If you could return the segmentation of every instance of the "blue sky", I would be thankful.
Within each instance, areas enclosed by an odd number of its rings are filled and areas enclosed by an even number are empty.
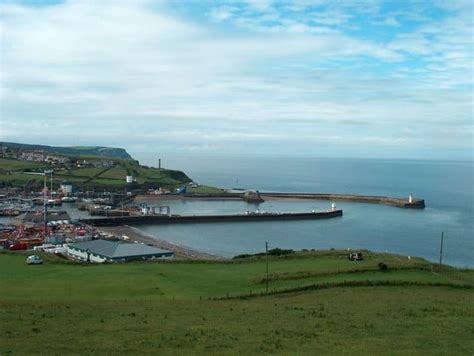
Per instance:
[[[272,155],[473,160],[473,7],[470,1],[350,1],[301,0],[195,1],[110,0],[44,1],[0,1],[1,45],[1,117],[0,140],[65,145],[81,144],[121,146],[133,153],[145,152],[222,155]]]

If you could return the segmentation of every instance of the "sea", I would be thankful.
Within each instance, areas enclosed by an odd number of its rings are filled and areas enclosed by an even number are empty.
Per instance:
[[[153,236],[209,253],[227,257],[264,251],[267,241],[270,248],[276,248],[300,250],[305,249],[364,249],[413,256],[420,256],[439,263],[442,233],[443,237],[442,262],[457,267],[474,267],[474,167],[473,162],[457,161],[427,161],[417,160],[269,157],[205,157],[198,155],[165,155],[161,157],[162,168],[182,170],[197,183],[225,188],[235,188],[277,192],[337,193],[406,197],[410,194],[425,200],[426,208],[422,210],[406,209],[369,203],[335,202],[345,212],[342,217],[324,220],[214,223],[171,225],[141,225],[137,227]],[[313,210],[326,210],[330,208],[331,201],[271,201],[258,204],[248,204],[242,201],[161,201],[155,205],[169,205],[173,214],[229,214],[255,210],[277,212],[309,212]],[[134,153],[142,164],[158,166],[158,156],[142,153]]]

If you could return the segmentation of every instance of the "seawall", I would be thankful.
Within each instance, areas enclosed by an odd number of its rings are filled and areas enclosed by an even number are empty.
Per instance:
[[[416,209],[425,209],[425,201],[422,199],[413,199],[411,203],[407,198],[402,198],[382,196],[359,195],[349,194],[335,194],[329,193],[325,194],[315,193],[284,193],[268,192],[264,193],[260,192],[260,196],[265,200],[288,200],[292,199],[297,200],[303,199],[308,200],[326,200],[341,201],[358,202],[387,205],[401,208]],[[224,192],[220,193],[191,193],[179,195],[175,194],[161,195],[138,195],[134,202],[146,202],[156,200],[179,200],[183,199],[208,200],[243,200],[243,194],[237,193],[229,193]]]
[[[169,216],[165,215],[152,215],[136,216],[114,217],[87,219],[79,219],[83,223],[96,226],[138,225],[139,224],[168,224],[193,223],[235,222],[281,220],[303,220],[324,219],[338,217],[343,215],[343,210],[331,210],[331,211],[308,213],[272,213],[228,215],[191,215],[187,216],[173,215]]]
[[[425,209],[425,203],[423,199],[413,199],[411,203],[408,199],[391,197],[381,196],[354,195],[348,194],[330,194],[296,193],[259,193],[266,200],[296,199],[321,200],[346,201],[370,203],[381,204],[403,208],[421,209]]]

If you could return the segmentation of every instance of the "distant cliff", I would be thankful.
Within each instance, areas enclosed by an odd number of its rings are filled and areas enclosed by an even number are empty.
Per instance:
[[[116,158],[125,159],[132,159],[125,149],[121,148],[117,148],[97,146],[74,146],[62,147],[42,145],[36,145],[16,143],[6,142],[0,142],[0,146],[6,147],[11,149],[36,150],[41,150],[47,152],[66,155],[91,155],[96,156]]]
[[[41,178],[35,176],[41,175],[43,171],[52,169],[54,173],[51,178],[53,182],[53,186],[58,187],[62,181],[66,180],[70,182],[77,188],[84,190],[105,189],[109,191],[140,190],[144,192],[161,188],[172,191],[192,181],[184,172],[162,168],[157,168],[141,165],[128,154],[124,149],[95,146],[56,147],[40,145],[0,142],[0,187],[26,187],[28,191],[42,186],[34,183],[34,180],[41,182]]]

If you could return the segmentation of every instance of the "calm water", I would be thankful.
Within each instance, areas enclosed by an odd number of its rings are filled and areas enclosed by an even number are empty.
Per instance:
[[[299,249],[362,248],[424,257],[435,262],[439,257],[439,244],[441,232],[445,233],[443,261],[456,266],[474,266],[474,238],[473,223],[474,217],[473,162],[466,162],[342,159],[286,158],[225,158],[179,157],[162,157],[163,167],[183,170],[198,183],[224,187],[240,187],[267,191],[296,192],[322,192],[406,196],[410,193],[425,200],[427,207],[423,210],[410,210],[370,204],[337,202],[337,206],[344,209],[344,217],[327,220],[308,221],[198,224],[161,226],[141,226],[142,230],[175,243],[192,247],[204,251],[225,256],[262,251],[267,240],[271,247]],[[167,203],[175,214],[237,213],[257,209],[256,205],[233,201],[205,202],[194,201],[190,202],[173,201]],[[329,208],[330,202],[318,201],[306,202],[266,202],[258,206],[259,210],[274,211],[298,211],[323,210]],[[135,154],[142,163],[155,165],[150,156]]]

